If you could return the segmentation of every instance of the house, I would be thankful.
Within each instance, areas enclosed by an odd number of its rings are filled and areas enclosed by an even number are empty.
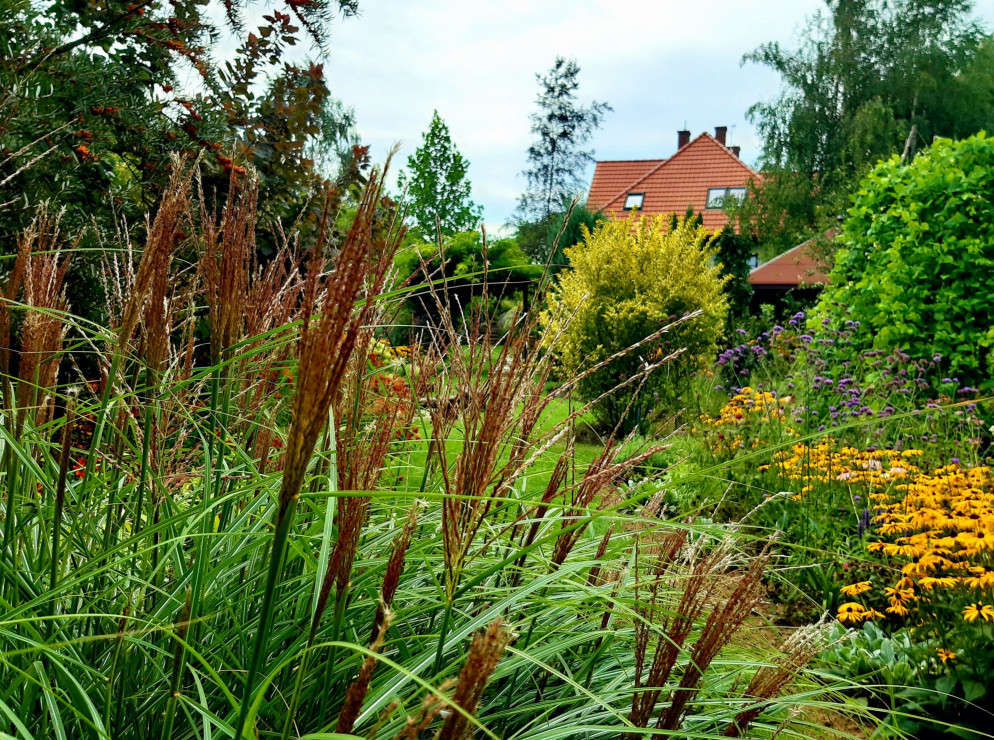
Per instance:
[[[689,207],[696,213],[702,214],[704,227],[716,230],[723,228],[729,220],[722,207],[728,198],[739,199],[745,197],[747,185],[751,180],[760,181],[761,175],[740,160],[738,147],[726,147],[727,126],[715,127],[714,137],[705,132],[690,141],[690,131],[678,131],[678,150],[667,159],[606,161],[597,162],[587,202],[587,208],[601,211],[613,218],[625,218],[634,208],[647,215],[684,215]]]
[[[818,237],[808,240],[756,267],[750,272],[749,281],[754,290],[753,305],[757,306],[765,303],[776,304],[783,300],[788,292],[797,300],[804,301],[813,300],[822,287],[829,283],[828,273],[831,268],[826,264],[824,251],[819,249]],[[837,230],[831,229],[824,234],[822,238],[830,240],[834,238]]]
[[[689,207],[703,218],[703,226],[718,231],[729,222],[723,207],[729,198],[740,199],[745,197],[749,181],[761,182],[763,176],[745,164],[739,157],[739,147],[726,145],[727,126],[715,127],[714,136],[704,132],[691,141],[689,130],[678,131],[677,151],[668,159],[603,161],[597,162],[587,201],[587,208],[602,211],[612,218],[625,218],[635,209],[646,215],[684,215]],[[828,267],[823,264],[814,238],[797,246],[752,270],[749,279],[755,292],[753,304],[781,302],[788,293],[801,300],[812,299],[827,281]],[[835,231],[830,231],[825,236],[831,239]]]

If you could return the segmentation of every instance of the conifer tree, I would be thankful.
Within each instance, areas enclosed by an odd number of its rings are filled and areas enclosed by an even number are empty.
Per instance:
[[[477,228],[482,217],[482,209],[471,201],[471,182],[466,178],[469,164],[452,142],[448,127],[435,110],[429,129],[424,133],[422,144],[408,160],[408,171],[399,176],[399,186],[407,191],[409,213],[424,238],[435,239],[437,227],[446,236]]]
[[[527,181],[527,191],[521,196],[519,209],[526,218],[547,219],[583,187],[583,170],[593,159],[593,150],[582,149],[602,122],[604,114],[612,109],[607,103],[594,101],[587,105],[579,104],[578,97],[580,67],[575,60],[558,57],[546,75],[536,74],[540,90],[537,100],[538,110],[531,115],[531,131],[536,140],[528,149],[528,166],[523,173]]]

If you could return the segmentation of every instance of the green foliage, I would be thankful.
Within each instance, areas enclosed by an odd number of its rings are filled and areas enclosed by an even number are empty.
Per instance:
[[[602,212],[590,210],[583,205],[566,202],[558,212],[536,222],[522,222],[517,225],[517,235],[519,246],[536,264],[549,265],[550,273],[554,274],[567,267],[569,263],[563,251],[583,241],[584,230],[593,231],[606,217]]]
[[[653,733],[649,723],[661,715],[671,736],[707,739],[803,730],[793,710],[831,702],[839,686],[806,673],[795,645],[773,650],[754,627],[768,559],[736,545],[738,532],[662,517],[638,468],[658,448],[609,442],[591,450],[570,438],[576,419],[563,387],[546,389],[552,357],[534,340],[535,312],[503,333],[441,331],[429,334],[430,348],[394,349],[376,336],[397,295],[379,292],[398,236],[380,234],[374,216],[383,182],[373,179],[333,264],[320,259],[323,250],[288,233],[284,267],[250,272],[254,200],[229,201],[223,249],[214,250],[216,231],[198,221],[191,178],[173,187],[148,231],[133,226],[128,241],[143,248],[137,266],[126,260],[114,294],[124,304],[106,327],[79,320],[59,307],[60,264],[44,240],[22,254],[21,270],[0,285],[0,490],[4,492],[0,544],[0,736],[22,740],[190,740],[194,738],[367,738],[373,740],[496,738],[625,740]],[[91,346],[103,375],[93,385],[56,379],[66,332]],[[209,245],[196,268],[174,255],[179,223],[194,232],[181,238]],[[190,318],[207,304],[214,351],[200,353]],[[38,329],[13,345],[5,336],[11,318]],[[455,239],[470,280],[473,238]]]
[[[730,226],[726,226],[715,238],[716,257],[722,267],[722,272],[728,279],[725,288],[731,313],[735,316],[747,316],[753,291],[749,278],[752,257],[756,248],[755,241],[747,235],[737,234]]]
[[[717,233],[713,242],[716,252],[716,258],[721,266],[722,274],[727,277],[725,289],[728,299],[731,315],[736,317],[736,324],[740,326],[749,316],[750,302],[753,292],[749,277],[751,266],[751,259],[756,250],[756,239],[746,234],[738,234],[731,225],[727,225]],[[703,227],[703,213],[695,213],[692,206],[688,206],[682,221],[697,227]],[[669,214],[669,229],[678,229],[680,218],[675,214]],[[732,215],[730,224],[735,222],[738,216]],[[734,327],[730,324],[725,328],[730,332]],[[729,206],[729,211],[734,214],[732,210],[735,206]]]
[[[335,123],[339,117],[320,64],[290,60],[287,55],[308,38],[323,45],[333,7],[349,14],[354,8],[353,0],[314,0],[265,10],[253,0],[230,1],[228,23],[201,0],[178,0],[168,3],[116,0],[103,2],[0,0],[0,145],[0,260],[16,251],[15,234],[26,228],[41,202],[56,202],[64,209],[63,229],[81,237],[80,250],[70,266],[69,303],[78,314],[99,321],[106,305],[98,278],[103,247],[114,241],[120,222],[140,223],[159,198],[171,172],[172,155],[201,156],[203,192],[223,199],[231,180],[250,168],[258,174],[264,212],[257,240],[261,254],[274,253],[273,227],[277,221],[286,228],[299,217],[302,230],[314,230],[322,214],[310,194],[324,177],[335,177],[335,192],[343,196],[364,179],[364,153],[343,142]],[[234,35],[227,62],[216,60],[212,45],[219,32]],[[329,164],[313,144],[321,140],[347,157]],[[242,13],[260,23],[250,32],[242,27]]]
[[[423,143],[408,160],[408,172],[400,174],[398,186],[407,192],[408,211],[424,239],[434,242],[439,227],[443,236],[449,236],[478,227],[482,216],[482,208],[471,201],[471,185],[467,177],[469,162],[459,153],[451,139],[447,126],[435,110],[429,129],[423,134]]]
[[[615,386],[619,379],[631,379],[648,364],[682,349],[682,354],[652,372],[637,398],[633,399],[638,383],[599,401],[595,410],[602,421],[612,425],[625,421],[629,425],[653,412],[674,409],[693,372],[711,362],[724,326],[728,305],[723,289],[727,281],[716,262],[711,232],[695,224],[684,222],[670,230],[662,217],[650,218],[633,214],[628,220],[601,222],[593,232],[584,231],[584,241],[565,251],[572,269],[562,272],[548,299],[548,311],[544,314],[546,343],[570,372],[592,366],[655,334],[664,326],[698,310],[701,315],[680,323],[654,340],[614,360],[580,380],[579,389],[584,398],[591,401]],[[625,411],[631,401],[634,411],[626,417]]]
[[[523,173],[527,181],[527,191],[521,196],[519,208],[523,215],[534,220],[548,219],[564,202],[568,202],[585,184],[582,179],[585,167],[593,160],[593,152],[582,148],[600,125],[605,113],[611,110],[608,104],[595,101],[583,106],[578,101],[579,76],[580,68],[575,60],[558,57],[546,75],[536,74],[540,92],[536,101],[538,108],[531,116],[531,132],[536,139],[528,150],[528,166]]]
[[[501,306],[501,302],[517,293],[528,293],[531,283],[541,277],[543,267],[531,264],[514,239],[487,240],[485,256],[483,236],[477,231],[459,232],[443,242],[442,250],[435,244],[419,242],[397,256],[398,279],[414,290],[405,301],[414,326],[438,327],[441,319],[439,299],[445,304],[444,292],[449,296],[446,309],[455,326],[461,326],[463,316],[469,314],[486,292],[489,304],[486,312],[492,319]]]
[[[360,160],[366,155],[366,150],[362,147],[353,109],[337,99],[329,96],[325,98],[319,117],[319,126],[320,132],[317,136],[310,138],[305,148],[305,158],[313,162],[314,171],[319,177],[353,184],[358,186],[365,182],[356,176],[349,176],[350,169],[363,164]]]
[[[911,359],[906,353],[861,349],[862,327],[854,320],[820,323],[818,332],[807,333],[805,315],[800,314],[719,354],[725,378],[700,377],[697,382],[703,413],[684,450],[697,466],[717,475],[705,502],[700,487],[685,494],[681,511],[719,510],[721,518],[735,520],[748,512],[753,527],[779,530],[784,548],[779,575],[771,584],[779,620],[796,624],[811,621],[844,605],[876,608],[867,624],[821,656],[828,671],[861,683],[866,700],[887,714],[882,737],[898,737],[901,730],[929,737],[945,732],[966,737],[980,736],[968,728],[984,726],[983,702],[991,690],[991,613],[968,615],[968,605],[991,603],[991,584],[971,578],[989,569],[990,551],[958,548],[975,531],[986,531],[991,514],[988,474],[991,457],[982,419],[990,407],[974,389],[949,381],[943,358]],[[952,545],[938,558],[928,548],[939,548],[940,534],[927,523],[943,522]],[[923,548],[910,554],[894,553],[894,543],[915,543]],[[946,565],[951,572],[971,575],[939,581]],[[966,506],[956,492],[970,500],[970,517],[959,515]],[[915,496],[935,501],[930,507],[915,503]]]
[[[314,178],[312,161],[304,155],[307,143],[320,135],[328,92],[321,64],[288,61],[290,49],[307,40],[323,45],[333,8],[354,12],[354,0],[315,0],[270,10],[250,33],[243,27],[242,14],[256,16],[257,6],[252,0],[227,3],[227,23],[200,0],[161,3],[115,0],[95,4],[64,0],[41,4],[18,0],[0,0],[0,114],[0,181],[27,167],[0,188],[0,232],[6,236],[24,227],[40,201],[56,199],[66,207],[65,226],[97,225],[112,231],[113,210],[135,221],[156,202],[169,175],[171,154],[204,152],[204,190],[226,192],[229,174],[250,165],[259,173],[267,216],[280,217],[299,209]],[[220,32],[234,33],[237,43],[230,61],[216,62],[210,45]]]
[[[871,687],[871,700],[879,705],[893,709],[878,732],[882,737],[902,737],[901,733],[912,733],[919,737],[928,732],[966,738],[980,737],[990,718],[983,708],[990,692],[989,678],[994,667],[994,656],[987,650],[975,649],[978,645],[966,629],[954,630],[954,634],[923,636],[908,628],[889,632],[868,621],[860,630],[846,635],[844,629],[836,628],[837,641],[819,657],[826,670],[835,675],[858,680]],[[939,648],[953,651],[956,657],[941,661]]]
[[[936,136],[962,138],[994,124],[994,76],[991,72],[992,41],[971,18],[972,1],[966,0],[826,0],[826,9],[812,17],[797,49],[785,49],[777,43],[763,44],[744,58],[767,67],[781,75],[784,91],[779,98],[755,104],[748,112],[763,137],[762,167],[767,175],[750,196],[746,221],[764,243],[769,240],[774,254],[794,245],[813,232],[827,228],[846,208],[848,191],[880,159],[902,151],[914,125],[912,149]]]
[[[841,245],[831,277],[831,286],[824,292],[819,309],[823,316],[841,316],[844,311],[861,324],[857,340],[864,347],[905,351],[916,360],[941,355],[950,375],[958,377],[962,383],[990,388],[994,361],[990,351],[994,341],[994,303],[990,291],[994,278],[994,140],[982,133],[959,142],[940,140],[907,167],[895,157],[877,167],[863,180],[838,240]]]
[[[758,245],[760,261],[766,261],[788,250],[807,238],[823,222],[829,222],[840,209],[833,198],[831,207],[820,207],[818,193],[813,191],[810,178],[798,172],[766,168],[762,183],[750,182],[747,188],[747,197],[740,202],[727,207],[730,217],[739,223],[741,232],[750,236]]]

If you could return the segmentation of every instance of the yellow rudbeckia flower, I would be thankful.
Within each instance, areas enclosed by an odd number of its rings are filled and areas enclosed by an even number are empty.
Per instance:
[[[863,581],[857,583],[845,586],[840,589],[842,593],[848,596],[856,596],[869,591],[873,589],[870,581]]]
[[[994,621],[994,606],[988,605],[983,605],[978,603],[974,603],[964,608],[963,613],[964,621],[973,622],[982,617],[984,621]]]

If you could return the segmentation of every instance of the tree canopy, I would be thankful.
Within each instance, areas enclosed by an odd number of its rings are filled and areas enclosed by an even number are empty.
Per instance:
[[[519,208],[523,215],[534,220],[547,219],[584,186],[583,177],[584,169],[593,159],[593,152],[583,148],[602,121],[604,114],[612,109],[607,103],[594,101],[587,105],[580,104],[578,94],[580,68],[575,60],[558,57],[547,74],[536,74],[540,90],[536,103],[538,108],[531,116],[531,132],[535,138],[528,150],[528,165],[523,173],[527,182],[527,191],[521,196]]]
[[[211,6],[199,0],[108,0],[98,3],[57,0],[43,4],[22,0],[0,0],[0,119],[0,232],[8,234],[23,227],[40,201],[53,200],[67,205],[67,225],[89,224],[93,218],[109,218],[112,208],[137,220],[155,203],[168,177],[170,157],[175,152],[206,152],[202,165],[206,188],[224,190],[230,173],[252,166],[260,176],[263,197],[271,216],[290,204],[298,205],[314,174],[313,161],[305,156],[306,144],[322,134],[331,100],[321,63],[288,60],[289,49],[307,42],[320,53],[325,47],[331,15],[355,13],[355,0],[290,0],[264,9],[252,0],[225,2],[226,20],[215,22]],[[221,33],[235,37],[234,57],[221,63],[210,50]],[[249,31],[244,21],[250,12],[261,24]]]
[[[928,360],[937,355],[948,372],[964,385],[977,385],[987,392],[993,387],[994,303],[990,289],[994,273],[994,139],[980,134],[961,141],[939,140],[910,165],[902,165],[897,155],[876,167],[861,183],[853,206],[842,227],[830,286],[823,293],[819,310],[838,324],[854,320],[853,341],[860,349],[874,348],[886,352],[901,350],[915,360]]]
[[[432,289],[449,298],[445,308],[455,326],[460,326],[464,317],[481,308],[488,317],[493,318],[502,300],[518,292],[527,293],[533,281],[541,277],[543,267],[531,264],[514,239],[501,239],[485,242],[480,231],[465,231],[443,239],[442,250],[435,244],[415,245],[398,255],[396,261],[399,281],[414,288],[406,302],[414,324],[440,326],[441,316],[439,303],[431,294]],[[478,305],[485,295],[491,305]]]
[[[971,0],[825,0],[825,10],[811,17],[799,47],[790,50],[777,43],[766,43],[744,57],[744,61],[761,64],[779,73],[784,88],[778,98],[757,103],[748,111],[763,139],[761,166],[768,175],[741,210],[744,221],[766,242],[774,242],[778,252],[846,211],[849,194],[861,177],[882,158],[929,143],[935,136],[962,138],[994,124],[994,43],[972,16]]]
[[[476,228],[482,217],[482,209],[471,201],[471,184],[467,177],[469,163],[453,144],[448,127],[435,110],[428,130],[424,133],[422,144],[408,160],[408,171],[399,176],[399,186],[407,191],[408,212],[423,237],[432,241],[436,235],[436,226],[446,236]]]

